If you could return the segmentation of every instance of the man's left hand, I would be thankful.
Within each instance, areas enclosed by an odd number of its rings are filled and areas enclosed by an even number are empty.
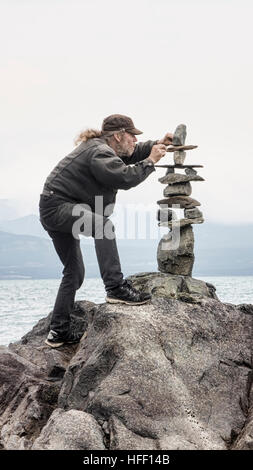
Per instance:
[[[164,138],[160,139],[157,143],[159,144],[170,145],[172,144],[173,134],[168,132],[168,133],[165,134]]]

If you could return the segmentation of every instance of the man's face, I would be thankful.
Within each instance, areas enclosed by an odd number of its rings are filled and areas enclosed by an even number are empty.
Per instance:
[[[121,137],[121,139],[119,144],[121,155],[122,156],[130,156],[133,154],[137,140],[136,136],[127,132],[124,132]]]

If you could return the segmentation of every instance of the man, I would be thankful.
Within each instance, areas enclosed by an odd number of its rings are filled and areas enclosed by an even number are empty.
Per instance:
[[[93,236],[100,271],[107,295],[106,301],[112,303],[125,303],[131,305],[140,305],[148,302],[151,296],[137,291],[129,281],[123,279],[114,231],[114,227],[109,218],[113,210],[118,189],[127,190],[138,185],[143,181],[155,170],[154,165],[166,154],[166,146],[172,142],[173,135],[168,133],[159,141],[152,141],[136,144],[137,140],[136,135],[143,133],[135,128],[132,118],[116,113],[104,119],[101,131],[89,129],[81,133],[77,141],[79,145],[68,155],[60,161],[47,178],[40,199],[40,221],[52,239],[56,251],[64,266],[63,275],[54,306],[49,333],[45,343],[52,347],[58,347],[64,344],[72,344],[80,341],[81,335],[75,334],[70,330],[70,314],[73,307],[76,290],[82,285],[85,271],[80,246],[80,240],[76,229],[85,236]],[[80,207],[82,211],[82,218],[83,224],[80,223]]]

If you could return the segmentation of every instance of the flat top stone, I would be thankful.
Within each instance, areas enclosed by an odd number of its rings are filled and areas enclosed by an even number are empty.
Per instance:
[[[203,217],[199,217],[197,218],[189,218],[180,219],[172,221],[160,221],[158,224],[158,226],[165,226],[172,227],[172,225],[177,226],[183,227],[190,224],[200,224],[204,222],[204,218]]]
[[[159,182],[163,184],[172,184],[185,182],[194,181],[204,181],[204,178],[200,177],[202,176],[196,175],[194,174],[190,175],[175,173],[170,173],[172,174],[168,174],[158,179]]]
[[[179,196],[171,196],[161,200],[157,201],[157,205],[158,204],[166,205],[171,207],[173,203],[174,204],[180,204],[181,208],[187,208],[199,206],[201,205],[199,201],[188,196],[184,196],[183,195]]]
[[[173,152],[183,150],[189,150],[194,149],[198,147],[197,145],[175,145],[167,147],[166,151],[169,152]]]
[[[183,165],[176,164],[172,165],[154,165],[155,167],[168,168],[183,168],[181,169],[188,168],[203,168],[203,165],[194,164],[190,165]]]

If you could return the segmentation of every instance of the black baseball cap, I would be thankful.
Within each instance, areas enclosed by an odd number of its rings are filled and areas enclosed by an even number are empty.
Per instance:
[[[119,114],[114,114],[107,117],[103,120],[102,127],[102,133],[104,133],[123,130],[129,133],[136,135],[142,134],[143,132],[136,128],[135,127],[133,122],[131,118],[127,116]]]

